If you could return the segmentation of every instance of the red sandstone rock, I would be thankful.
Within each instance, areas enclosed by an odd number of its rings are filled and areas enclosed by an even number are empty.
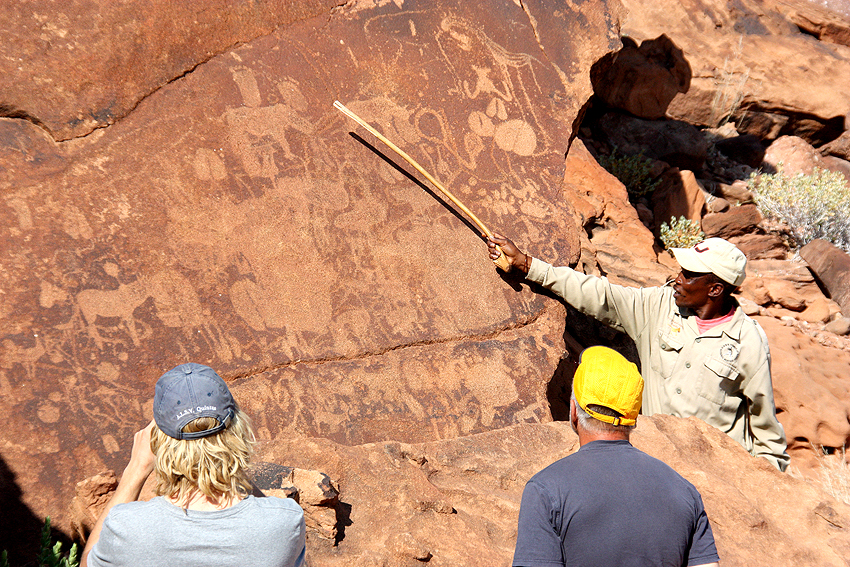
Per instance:
[[[720,213],[728,211],[732,205],[728,201],[722,198],[707,194],[706,197],[706,208],[708,212],[715,213]]]
[[[832,333],[839,335],[847,335],[850,331],[850,318],[843,317],[832,321],[825,326],[825,330]]]
[[[805,33],[812,35],[825,42],[838,44],[850,47],[850,24],[847,19],[816,2],[801,0],[784,0],[775,4],[778,10]]]
[[[83,140],[56,145],[30,122],[0,120],[0,172],[3,268],[0,272],[0,381],[9,422],[1,435],[4,457],[24,493],[25,505],[67,530],[66,509],[76,481],[106,469],[122,469],[133,433],[148,421],[154,381],[163,371],[188,359],[212,365],[227,379],[244,408],[254,417],[260,438],[325,436],[345,444],[391,439],[413,442],[464,435],[527,421],[550,420],[545,388],[563,353],[563,309],[495,270],[476,229],[472,229],[369,146],[403,169],[408,166],[331,105],[338,98],[416,159],[495,230],[506,233],[554,263],[575,263],[579,256],[579,232],[561,188],[565,156],[579,109],[591,96],[590,65],[620,44],[614,27],[618,7],[598,2],[582,5],[580,18],[568,4],[448,2],[353,3],[227,50],[145,98],[130,114]],[[142,66],[119,81],[105,75],[104,86],[138,92]],[[78,102],[63,103],[44,90],[57,112],[56,125],[78,114]],[[232,34],[210,40],[201,33],[189,35],[204,53],[217,53]],[[167,26],[140,47],[142,53],[165,53]],[[125,46],[124,29],[79,48],[96,51],[104,40]],[[16,89],[36,93],[38,86],[15,74]],[[185,8],[150,15],[150,26]],[[128,97],[119,99],[109,121],[120,116]],[[61,58],[71,81],[79,65]],[[33,70],[56,62],[33,58]],[[89,99],[100,105],[99,82]]]
[[[844,160],[830,155],[822,157],[825,168],[831,171],[841,173],[850,187],[850,161]]]
[[[788,246],[784,240],[779,236],[774,234],[767,234],[753,233],[730,237],[729,240],[745,253],[748,259],[786,259],[788,255]]]
[[[824,297],[815,298],[799,315],[797,319],[813,323],[825,323],[829,321],[833,312],[830,304],[835,304]]]
[[[680,49],[664,34],[654,39],[643,41],[639,46],[628,38],[623,39],[624,46],[619,51],[606,55],[593,68],[591,77],[595,93],[611,107],[625,111],[638,117],[653,120],[663,118],[670,102],[677,94],[687,92],[690,84],[691,70]]]
[[[841,158],[845,160],[850,160],[850,130],[843,133],[840,137],[820,147],[819,150],[823,156],[830,155]]]
[[[468,437],[412,445],[392,442],[376,443],[353,447],[338,445],[326,440],[278,440],[261,446],[262,458],[305,468],[325,470],[341,487],[341,498],[350,508],[349,524],[336,547],[329,541],[312,538],[308,541],[311,562],[317,566],[411,565],[430,555],[429,565],[507,565],[512,557],[516,536],[516,522],[523,485],[535,472],[578,449],[578,440],[567,423],[544,424],[524,424]],[[777,471],[764,460],[753,458],[731,439],[699,420],[660,415],[641,419],[632,441],[639,448],[671,465],[701,491],[723,565],[754,565],[768,557],[781,566],[845,565],[845,551],[850,548],[850,535],[838,526],[850,526],[850,507],[827,494],[819,485]],[[450,513],[439,512],[443,505]]]
[[[692,171],[673,169],[664,174],[658,188],[653,195],[654,215],[657,224],[656,233],[660,230],[660,224],[665,223],[670,224],[672,217],[678,218],[682,216],[698,224],[700,223],[705,207],[706,202],[704,192]]]
[[[580,140],[576,140],[572,145],[565,164],[564,185],[566,197],[576,212],[575,224],[582,227],[591,237],[585,246],[592,249],[594,257],[593,266],[584,270],[589,273],[607,273],[613,282],[623,285],[643,286],[664,284],[669,273],[656,263],[654,248],[655,240],[653,235],[640,221],[635,208],[630,205],[626,188],[595,161]]]
[[[266,0],[248,3],[234,3],[221,0],[206,0],[200,3],[141,0],[126,2],[68,0],[60,3],[37,0],[8,3],[0,13],[0,42],[4,47],[4,56],[0,61],[0,115],[24,117],[41,126],[59,140],[82,136],[120,120],[153,92],[191,71],[199,64],[238,45],[268,34],[277,28],[324,13],[336,6],[336,2],[324,0],[293,2]]]
[[[628,13],[623,22],[622,32],[638,42],[665,34],[681,48],[693,71],[690,89],[673,100],[668,110],[669,116],[713,127],[732,116],[739,122],[738,131],[772,139],[782,134],[807,135],[809,140],[830,141],[845,129],[844,118],[850,111],[850,97],[846,77],[850,76],[850,46],[818,43],[809,35],[801,34],[798,26],[780,12],[787,2],[775,0],[741,0],[731,8],[726,3],[708,0],[665,1],[649,0],[623,0]],[[763,132],[739,127],[742,119],[759,115],[776,120],[773,132]]]
[[[772,360],[772,376],[779,420],[783,424],[789,444],[789,450],[794,466],[804,471],[817,471],[819,464],[816,451],[822,446],[832,450],[850,445],[850,391],[847,377],[850,370],[850,352],[823,346],[793,326],[786,326],[778,320],[767,317],[757,317],[769,338]]]
[[[707,237],[715,237],[728,238],[754,232],[761,221],[762,217],[757,207],[751,204],[731,208],[723,213],[713,213],[702,216],[701,227]]]
[[[839,304],[845,316],[850,316],[850,256],[840,249],[825,241],[817,239],[800,249],[800,255],[809,265],[811,269],[829,292],[831,298]]]
[[[767,148],[764,158],[764,167],[777,171],[781,170],[786,176],[793,176],[799,173],[811,175],[815,168],[826,169],[826,165],[818,152],[807,142],[800,138],[792,136],[783,136],[775,141]]]
[[[71,503],[69,512],[71,527],[75,536],[82,541],[86,540],[98,518],[117,487],[118,480],[113,471],[107,471],[86,479],[77,483],[75,491],[76,493]]]
[[[718,184],[717,191],[718,194],[731,202],[742,204],[754,202],[754,197],[752,193],[748,188],[747,182],[743,180],[737,180],[730,184]]]
[[[782,280],[770,278],[761,278],[772,301],[780,306],[792,311],[797,312],[802,311],[806,306],[806,302],[804,298],[800,296],[800,288],[792,282],[786,280]]]
[[[57,145],[28,121],[0,119],[0,238],[4,255],[0,284],[0,381],[10,420],[4,431],[4,510],[53,516],[55,526],[70,527],[65,508],[78,478],[125,464],[132,433],[149,419],[152,383],[163,370],[186,359],[210,363],[228,379],[278,461],[330,473],[353,515],[339,548],[314,546],[322,564],[388,564],[449,558],[457,565],[510,557],[519,490],[524,479],[576,445],[562,424],[513,427],[518,423],[550,420],[558,402],[546,389],[562,387],[563,355],[595,341],[620,340],[573,320],[565,333],[561,306],[497,275],[472,231],[346,132],[365,133],[329,108],[338,97],[419,159],[490,224],[554,263],[581,263],[622,282],[654,284],[679,268],[663,251],[656,273],[651,238],[630,208],[623,188],[573,145],[562,182],[562,160],[578,110],[590,96],[589,66],[619,42],[607,22],[616,20],[615,5],[583,4],[584,23],[527,2],[471,7],[459,3],[418,10],[410,4],[353,5],[226,52],[148,97],[131,114],[81,141]],[[801,481],[786,478],[748,457],[728,439],[697,421],[689,431],[672,425],[640,447],[658,448],[713,501],[726,564],[751,564],[767,557],[829,565],[849,550],[840,529],[847,514]],[[818,463],[812,447],[838,448],[848,441],[848,353],[771,318],[760,317],[771,342],[777,403],[790,440],[793,466],[810,472]],[[837,108],[847,100],[831,83],[846,63],[789,57],[783,46],[776,61],[806,64],[825,92],[806,93],[808,108]],[[319,505],[308,511],[312,535],[335,538],[339,509]],[[773,63],[777,83],[787,83],[781,64]],[[396,442],[430,441],[427,451]],[[720,23],[736,15],[716,10]]]
[[[742,287],[742,296],[762,306],[773,306],[772,314],[777,317],[787,316],[801,321],[822,322],[830,318],[837,306],[826,298],[816,283],[810,271],[804,263],[750,258],[747,267],[748,276]]]

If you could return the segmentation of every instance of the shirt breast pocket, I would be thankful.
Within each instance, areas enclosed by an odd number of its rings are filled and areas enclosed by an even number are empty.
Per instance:
[[[674,370],[679,353],[684,345],[680,342],[668,334],[664,335],[660,330],[657,337],[657,346],[651,350],[651,368],[665,379],[669,378]]]
[[[718,405],[723,404],[727,397],[735,394],[737,390],[737,380],[739,376],[739,372],[736,366],[712,357],[707,357],[705,361],[698,390],[698,394],[702,397]]]

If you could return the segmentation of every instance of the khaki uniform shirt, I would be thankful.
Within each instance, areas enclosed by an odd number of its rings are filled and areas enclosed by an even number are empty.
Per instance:
[[[554,292],[580,311],[630,336],[638,348],[645,385],[641,412],[646,415],[661,413],[684,417],[695,416],[725,432],[753,455],[766,458],[780,470],[786,470],[789,460],[784,430],[776,418],[770,369],[770,354],[767,338],[761,327],[738,307],[731,320],[699,334],[694,312],[677,308],[671,287],[633,288],[610,284],[607,279],[583,274],[566,267],[554,267],[536,258],[532,260],[527,278]]]

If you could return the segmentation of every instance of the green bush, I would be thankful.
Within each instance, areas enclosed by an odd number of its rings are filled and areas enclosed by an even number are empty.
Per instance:
[[[62,543],[58,541],[54,543],[52,542],[50,524],[50,517],[47,517],[41,534],[40,551],[37,563],[38,567],[79,567],[79,559],[77,555],[77,545],[72,543],[68,556],[63,556],[61,552]],[[8,555],[5,549],[0,555],[0,567],[10,567],[8,560]]]
[[[618,155],[616,147],[609,156],[602,156],[599,160],[600,165],[613,175],[625,185],[630,198],[638,198],[655,190],[659,184],[659,180],[653,180],[651,176],[651,161],[640,154],[630,156]]]
[[[758,206],[764,216],[786,222],[794,238],[801,247],[815,239],[827,240],[845,251],[850,252],[850,190],[845,179],[841,173],[822,170],[815,168],[811,175],[799,174],[791,176],[783,174],[780,163],[780,171],[775,174],[752,174],[748,181],[748,185],[755,197]]]
[[[705,235],[700,228],[699,224],[681,215],[679,218],[671,217],[670,224],[663,223],[660,228],[660,238],[666,249],[677,248],[689,248],[705,239]]]

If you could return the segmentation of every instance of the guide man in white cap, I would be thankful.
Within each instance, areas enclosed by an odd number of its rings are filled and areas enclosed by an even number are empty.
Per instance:
[[[300,567],[305,564],[305,523],[302,509],[294,500],[271,497],[254,497],[247,469],[255,440],[249,418],[239,409],[226,384],[211,367],[187,362],[162,375],[156,384],[153,408],[154,421],[135,435],[130,460],[115,492],[92,530],[81,558],[82,567],[106,566],[151,567],[166,565],[190,565]],[[155,471],[157,497],[145,502],[137,501],[147,477]]]
[[[596,345],[583,351],[574,379],[570,407],[570,423],[579,436],[580,450],[546,467],[530,479],[524,488],[519,516],[516,547],[512,565],[516,567],[596,566],[631,565],[643,567],[717,565],[719,560],[711,528],[697,489],[667,465],[633,447],[629,441],[631,430],[635,427],[641,405],[643,381],[637,367],[614,350]]]
[[[789,461],[784,431],[776,416],[770,367],[770,355],[767,337],[758,323],[744,313],[732,294],[746,278],[746,257],[737,247],[722,238],[709,238],[691,248],[672,250],[682,269],[671,285],[658,288],[633,288],[611,284],[606,278],[583,274],[568,267],[556,267],[522,252],[506,237],[496,234],[488,241],[491,259],[497,258],[501,250],[513,268],[525,274],[526,279],[552,291],[578,310],[628,335],[636,344],[646,385],[643,396],[643,414],[663,413],[684,417],[695,416],[725,432],[753,455],[765,458],[780,470],[786,470]]]

